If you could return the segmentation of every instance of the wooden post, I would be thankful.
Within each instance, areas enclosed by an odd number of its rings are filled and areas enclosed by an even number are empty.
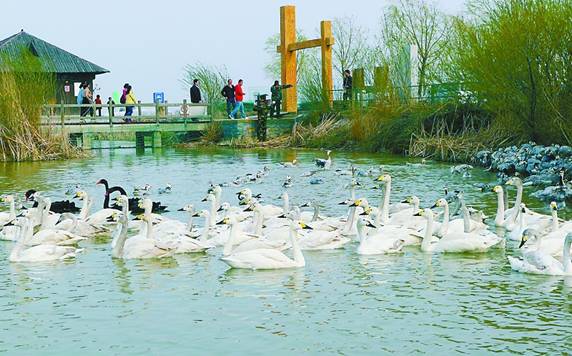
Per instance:
[[[322,88],[324,100],[326,100],[329,104],[332,108],[333,100],[333,90],[332,67],[332,43],[328,42],[332,37],[332,28],[331,21],[321,21],[321,39],[322,41],[321,46],[322,68]]]
[[[137,103],[138,104],[137,107],[138,118],[140,119],[141,117],[141,102],[139,99]]]
[[[280,30],[281,74],[282,85],[290,84],[293,87],[283,92],[283,111],[297,113],[297,67],[296,52],[288,50],[290,45],[296,42],[296,23],[295,6],[289,5],[280,7]]]
[[[168,115],[168,102],[166,99],[164,102],[163,113],[164,117],[162,118],[167,119]]]
[[[152,147],[154,148],[158,148],[162,147],[162,143],[161,132],[159,131],[155,131],[153,132],[152,133]]]
[[[65,125],[65,111],[64,104],[63,101],[60,105],[60,114],[61,126],[62,132],[63,132]]]
[[[352,100],[353,100],[361,104],[361,102],[363,99],[363,93],[365,89],[365,76],[363,68],[357,68],[352,71],[353,84],[352,91]]]
[[[114,107],[113,102],[110,102],[108,106],[108,110],[109,122],[110,127],[114,126],[113,125],[114,109]]]

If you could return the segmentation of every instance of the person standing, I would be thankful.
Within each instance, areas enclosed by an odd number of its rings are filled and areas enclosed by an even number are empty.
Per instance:
[[[275,117],[279,118],[280,116],[281,110],[282,90],[292,87],[292,84],[285,85],[281,85],[277,79],[271,89],[270,87],[272,104],[270,108],[270,117]]]
[[[221,92],[221,95],[226,98],[226,109],[228,117],[232,119],[233,117],[230,115],[235,106],[236,103],[235,98],[235,87],[232,83],[232,79],[228,79],[227,84],[228,85],[224,86]]]
[[[126,95],[126,99],[125,97],[126,103],[125,122],[132,122],[132,121],[131,117],[133,113],[133,109],[136,102],[136,99],[131,86],[129,85],[127,88]]]
[[[352,100],[352,96],[353,80],[350,70],[346,69],[343,74],[343,90],[344,88],[343,99],[344,101],[348,100]]]
[[[116,104],[112,98],[113,97],[109,97],[107,102],[108,108],[108,115],[109,117],[113,117],[114,115],[114,110],[115,110],[113,106]]]
[[[199,80],[194,78],[192,87],[190,89],[190,95],[191,103],[197,104],[201,102],[201,92],[199,86]]]
[[[245,93],[243,90],[243,81],[244,80],[240,79],[235,87],[235,99],[236,103],[234,108],[230,115],[232,119],[233,117],[236,118],[236,114],[237,114],[239,110],[241,114],[241,118],[246,118],[246,116],[243,102]]]
[[[91,105],[93,100],[92,93],[87,83],[84,83],[84,90],[82,104],[87,105]],[[93,115],[93,108],[91,107],[82,107],[82,115],[80,116],[87,116],[88,112],[92,117]]]
[[[97,96],[96,94],[95,104],[97,105],[96,110],[98,112],[98,116],[101,117],[102,115],[101,116],[102,106],[101,108],[102,103],[99,93]]]
[[[78,105],[82,105],[83,103],[84,92],[84,88],[83,87],[84,83],[82,82],[79,87],[78,93],[77,95],[76,102]],[[84,110],[81,106],[80,109],[80,116],[84,116]]]

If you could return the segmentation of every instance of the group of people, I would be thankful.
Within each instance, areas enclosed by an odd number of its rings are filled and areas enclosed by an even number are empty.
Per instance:
[[[221,95],[226,99],[226,108],[227,116],[231,119],[237,119],[239,114],[241,118],[246,118],[244,103],[245,92],[243,86],[244,82],[241,78],[235,86],[232,79],[228,79],[227,84],[221,89]],[[272,103],[270,113],[270,117],[279,117],[281,112],[282,91],[293,86],[291,85],[280,85],[279,81],[276,80],[270,89]],[[194,79],[193,84],[190,89],[190,93],[191,103],[197,104],[202,101],[199,79]]]
[[[125,110],[125,117],[124,122],[132,122],[131,115],[132,117],[134,106],[137,101],[132,89],[132,86],[128,83],[124,83],[122,94],[120,98],[120,103],[126,105]]]
[[[93,98],[93,93],[90,88],[88,82],[84,82],[80,84],[78,93],[77,98],[77,105],[90,105],[94,103]],[[94,116],[94,112],[93,107],[82,106],[80,110],[80,116],[84,117],[88,115]],[[100,105],[96,109],[98,113],[98,116],[101,116],[101,104],[102,104],[101,100],[100,95],[96,95],[95,102],[96,105]]]

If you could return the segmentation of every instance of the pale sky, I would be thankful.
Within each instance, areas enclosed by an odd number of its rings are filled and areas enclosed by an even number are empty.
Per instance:
[[[152,102],[152,91],[163,91],[170,102],[180,101],[189,95],[188,90],[180,83],[185,65],[200,62],[217,66],[226,66],[232,79],[245,79],[245,87],[251,91],[269,87],[274,78],[268,78],[263,68],[270,58],[264,51],[265,39],[279,31],[279,6],[288,4],[297,5],[297,26],[308,35],[315,34],[321,20],[330,20],[336,17],[353,16],[373,35],[378,31],[379,20],[385,7],[395,0],[296,0],[284,1],[272,0],[202,1],[164,0],[160,1],[106,0],[87,1],[67,0],[24,0],[20,1],[3,1],[0,25],[0,40],[23,29],[27,32],[112,71],[95,78],[100,93],[105,99],[127,82],[132,85],[139,101]],[[463,0],[437,0],[437,4],[445,13],[456,14],[464,9]]]

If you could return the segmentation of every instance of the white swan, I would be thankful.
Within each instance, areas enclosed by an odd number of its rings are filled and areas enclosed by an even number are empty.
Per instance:
[[[434,234],[439,237],[443,237],[449,233],[465,233],[481,231],[486,229],[486,224],[481,221],[471,221],[470,214],[468,209],[463,203],[461,206],[462,218],[450,220],[450,214],[449,205],[446,199],[441,198],[436,202],[432,208],[439,207],[443,207],[443,220],[439,226],[438,224],[438,229],[434,229]]]
[[[65,230],[71,232],[80,236],[88,237],[92,237],[106,233],[108,230],[99,226],[96,226],[85,221],[78,219],[74,214],[68,213],[62,213],[59,220],[55,227],[57,229]]]
[[[392,182],[392,177],[388,174],[383,174],[376,179],[376,181],[384,183],[384,192],[379,206],[380,216],[376,219],[376,223],[381,224],[387,224],[389,221],[390,215],[398,212],[405,209],[410,208],[410,205],[402,203],[390,205],[391,188]]]
[[[17,218],[16,217],[15,198],[11,195],[8,195],[0,197],[0,202],[4,202],[9,204],[9,212],[0,212],[0,240],[15,241],[17,240],[20,229],[20,226],[4,226],[7,224]]]
[[[305,266],[305,261],[301,250],[298,244],[297,237],[298,230],[308,228],[292,221],[290,225],[290,236],[293,258],[289,258],[283,253],[274,249],[259,249],[242,252],[232,253],[221,258],[221,260],[233,268],[246,269],[274,269],[297,268]],[[232,251],[233,242],[230,238],[225,246],[226,251]]]
[[[89,224],[100,227],[109,227],[107,226],[115,223],[110,222],[109,218],[118,210],[109,208],[102,209],[90,215],[89,216],[90,199],[88,193],[84,191],[77,191],[75,197],[83,201],[84,206],[82,207],[81,216],[89,215],[82,221],[84,221]]]
[[[234,242],[231,244],[225,243],[223,251],[223,256],[227,256],[231,254],[236,253],[259,249],[269,249],[284,250],[288,245],[283,241],[271,241],[257,235],[247,234],[242,231],[236,218],[232,217],[227,217],[222,220],[223,221],[216,223],[222,225],[230,225],[230,234],[228,239]]]
[[[76,254],[81,250],[71,246],[45,245],[40,245],[28,247],[28,240],[33,236],[33,228],[32,223],[29,218],[22,218],[14,223],[21,227],[21,232],[16,244],[13,248],[8,258],[9,262],[40,262],[62,260],[76,257]]]
[[[315,164],[320,168],[322,168],[326,170],[329,170],[331,167],[332,162],[331,157],[331,150],[327,150],[326,153],[327,157],[328,158],[324,159],[319,158],[315,159]]]
[[[122,239],[116,243],[117,248],[122,250],[122,253],[119,258],[128,259],[136,259],[159,258],[171,256],[173,251],[158,246],[158,242],[152,238],[153,225],[151,219],[147,216],[143,215],[141,218],[146,224],[146,229],[141,228],[138,234],[124,240]],[[121,243],[121,247],[117,247]]]
[[[425,252],[446,253],[479,252],[485,252],[493,246],[494,246],[499,242],[493,243],[487,238],[478,238],[478,234],[471,233],[467,235],[461,234],[455,237],[448,238],[444,238],[440,240],[434,237],[433,232],[434,214],[432,210],[428,208],[420,211],[419,214],[426,217],[427,221],[426,231],[421,244],[421,250]]]
[[[298,222],[306,231],[300,234],[299,243],[301,250],[329,250],[342,248],[345,244],[349,243],[351,239],[342,235],[340,231],[332,231],[316,230],[302,222]]]
[[[572,263],[570,254],[570,250],[572,243],[572,233],[568,233],[562,243],[563,254],[562,263],[550,255],[544,252],[540,249],[541,243],[541,237],[536,235],[536,248],[532,248],[524,251],[521,258],[509,256],[507,258],[513,270],[524,273],[528,273],[550,275],[572,275]],[[523,233],[520,245],[519,247],[523,247],[527,242],[531,236],[531,230],[527,228]]]
[[[401,252],[404,245],[404,240],[380,233],[375,232],[369,235],[364,233],[365,226],[366,227],[377,229],[371,222],[359,217],[357,224],[357,229],[360,242],[356,252],[361,255],[372,255],[398,253]]]

